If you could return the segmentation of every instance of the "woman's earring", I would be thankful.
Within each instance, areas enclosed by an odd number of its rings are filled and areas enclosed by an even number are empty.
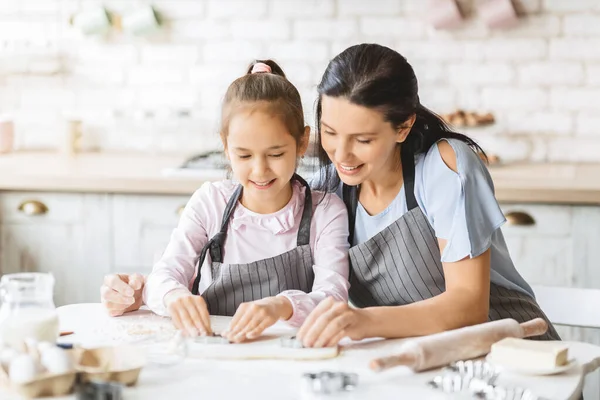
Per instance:
[[[428,124],[424,124],[424,130],[428,130],[429,129]]]

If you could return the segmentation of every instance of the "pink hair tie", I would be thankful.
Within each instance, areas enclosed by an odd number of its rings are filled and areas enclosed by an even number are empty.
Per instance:
[[[260,62],[255,64],[254,65],[251,71],[251,74],[258,73],[271,73],[272,71],[271,67],[269,65]]]

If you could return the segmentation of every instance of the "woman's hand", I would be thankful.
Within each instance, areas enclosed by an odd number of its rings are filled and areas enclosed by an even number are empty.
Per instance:
[[[353,308],[346,302],[337,301],[330,297],[320,303],[309,315],[298,332],[297,337],[305,347],[329,347],[337,345],[341,339],[347,336],[354,340],[360,340],[370,336],[368,329],[372,328],[374,322],[366,309],[359,309]]]
[[[270,297],[255,301],[240,304],[233,318],[227,331],[222,333],[229,341],[237,343],[242,342],[249,339],[253,339],[260,336],[265,329],[274,324],[280,319],[288,319],[292,313],[292,306],[289,300],[281,295],[274,297]]]
[[[200,296],[193,295],[186,290],[184,293],[174,291],[165,296],[165,303],[170,314],[175,327],[191,337],[195,337],[199,335],[207,335],[212,333],[210,323],[210,315],[205,300]]]
[[[114,274],[105,276],[103,284],[100,289],[101,297],[101,301],[111,316],[118,316],[128,312],[138,310],[142,304],[142,293],[145,282],[144,276],[137,274]]]

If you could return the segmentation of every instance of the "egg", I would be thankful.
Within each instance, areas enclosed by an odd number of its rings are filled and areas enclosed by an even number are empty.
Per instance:
[[[0,363],[4,368],[8,369],[13,359],[17,357],[17,356],[21,354],[15,349],[10,347],[5,347],[0,350]]]
[[[56,345],[50,342],[44,341],[38,343],[37,348],[40,354],[42,354],[46,349],[55,348],[56,346]]]
[[[9,371],[9,376],[10,380],[16,383],[22,383],[33,380],[39,372],[39,367],[35,360],[31,355],[27,354],[20,354],[12,360],[10,364]]]
[[[56,374],[62,374],[73,370],[73,364],[71,359],[67,353],[62,349],[55,346],[51,348],[46,348],[41,354],[41,363],[46,369],[49,373]]]

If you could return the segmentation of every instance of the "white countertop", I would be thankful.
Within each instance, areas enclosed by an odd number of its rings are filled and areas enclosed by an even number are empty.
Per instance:
[[[99,153],[84,153],[69,157],[58,153],[42,152],[17,152],[0,155],[0,191],[51,191],[191,195],[204,181],[222,179],[226,174],[222,171],[192,171],[186,174],[169,174],[168,171],[181,165],[187,157],[183,155],[154,155]],[[493,166],[490,170],[495,184],[496,196],[500,202],[563,203],[574,204],[600,204],[600,164],[522,164],[512,164]]]
[[[169,367],[159,367],[150,363],[143,369],[137,385],[124,390],[124,399],[196,399],[200,396],[217,399],[313,399],[320,398],[302,391],[301,376],[305,372],[333,371],[354,372],[359,375],[359,383],[354,391],[335,396],[336,399],[439,399],[458,398],[427,387],[426,382],[434,377],[439,371],[432,371],[416,374],[406,367],[397,367],[381,373],[375,373],[368,368],[369,361],[377,356],[390,354],[400,340],[373,340],[361,342],[348,342],[343,345],[341,354],[336,358],[318,361],[248,360],[243,361],[186,359],[182,363]],[[162,325],[170,322],[144,311],[131,313],[122,317],[112,318],[107,315],[100,304],[69,305],[58,309],[62,329],[73,330],[75,334],[60,339],[90,346],[95,339],[99,345],[109,341],[118,342],[124,338],[122,328],[134,326],[143,327],[146,322],[159,320]],[[596,361],[600,356],[600,348],[589,344],[572,342],[570,346],[570,355],[578,360],[579,364],[563,374],[545,377],[541,376],[520,376],[508,373],[501,373],[498,383],[511,387],[518,386],[528,388],[538,395],[550,399],[577,399],[580,394],[583,376],[588,372],[598,367]],[[270,329],[270,333],[293,332],[291,328],[278,324]],[[61,400],[74,399],[74,396],[56,398]]]

